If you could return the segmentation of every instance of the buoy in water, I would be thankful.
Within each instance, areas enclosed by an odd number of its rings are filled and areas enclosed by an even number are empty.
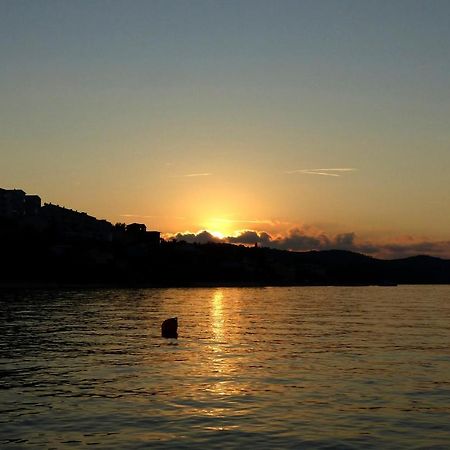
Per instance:
[[[177,338],[178,336],[177,330],[178,326],[177,317],[173,317],[175,318],[170,318],[163,321],[161,327],[161,333],[162,337],[167,338]]]

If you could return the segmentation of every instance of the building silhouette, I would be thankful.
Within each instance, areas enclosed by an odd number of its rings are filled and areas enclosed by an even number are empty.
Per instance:
[[[29,227],[40,232],[48,230],[56,237],[65,240],[92,240],[108,242],[119,241],[128,244],[138,244],[143,245],[147,248],[154,248],[159,246],[161,239],[159,231],[146,231],[146,224],[133,223],[128,225],[118,224],[114,227],[111,223],[105,220],[100,220],[88,214],[50,203],[42,205],[41,198],[37,195],[28,195],[21,189],[0,189],[0,218],[12,220],[21,226]]]
[[[41,198],[36,195],[27,195],[22,189],[13,189],[9,190],[0,188],[0,217],[16,217],[35,216],[39,214],[41,207]]]

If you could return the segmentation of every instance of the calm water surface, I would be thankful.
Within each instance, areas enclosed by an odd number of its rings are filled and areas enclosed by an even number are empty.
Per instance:
[[[56,449],[93,447],[107,449],[168,448],[439,448],[450,449],[450,286],[403,286],[395,287],[341,287],[176,289],[0,292],[0,411],[0,449]],[[173,315],[179,318],[179,340],[160,338],[160,321]]]

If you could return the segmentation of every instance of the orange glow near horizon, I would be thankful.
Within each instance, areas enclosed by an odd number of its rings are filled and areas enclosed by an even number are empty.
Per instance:
[[[211,235],[219,239],[223,239],[225,236],[224,234],[219,231],[213,231],[207,230]]]
[[[200,227],[202,230],[206,230],[214,236],[221,239],[227,236],[234,236],[239,230],[237,225],[241,225],[236,221],[225,217],[229,217],[232,215],[228,214],[229,215],[210,217],[200,221]]]
[[[232,229],[234,224],[221,219],[216,218],[212,218],[202,222],[202,227],[209,232],[214,236],[221,239],[226,236],[230,236],[234,234],[236,230]]]

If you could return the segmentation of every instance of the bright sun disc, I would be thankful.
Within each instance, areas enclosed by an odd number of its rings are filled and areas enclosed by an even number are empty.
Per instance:
[[[223,239],[225,237],[224,234],[218,231],[210,231],[210,234],[215,237],[221,239]]]

